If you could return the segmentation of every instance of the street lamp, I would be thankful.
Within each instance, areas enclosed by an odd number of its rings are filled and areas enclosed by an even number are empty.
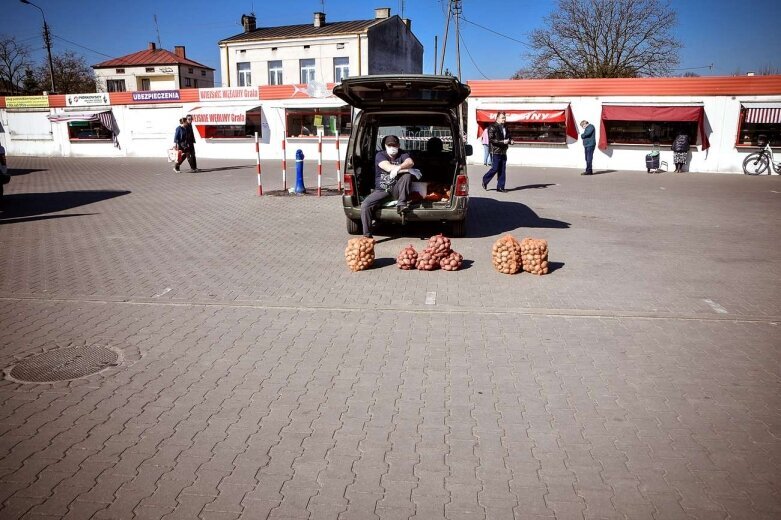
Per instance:
[[[41,12],[43,19],[44,40],[47,50],[51,81],[51,92],[55,93],[54,73],[51,49],[51,37],[48,25],[46,21],[43,9],[28,0],[20,0],[21,3],[33,6]]]

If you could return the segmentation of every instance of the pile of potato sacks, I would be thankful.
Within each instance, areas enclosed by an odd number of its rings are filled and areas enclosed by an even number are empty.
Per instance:
[[[399,268],[403,270],[407,270],[416,269],[424,271],[431,271],[440,268],[447,271],[455,271],[461,268],[463,261],[463,256],[452,250],[450,239],[440,233],[429,240],[428,247],[419,254],[415,251],[414,247],[410,244],[399,253],[396,263]]]
[[[528,237],[519,242],[512,235],[506,235],[495,242],[492,248],[492,262],[496,270],[505,274],[516,274],[522,270],[534,274],[541,275],[549,273],[547,240]]]

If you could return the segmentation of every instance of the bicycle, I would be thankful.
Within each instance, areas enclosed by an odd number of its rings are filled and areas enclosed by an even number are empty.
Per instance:
[[[743,172],[747,175],[759,175],[767,171],[769,176],[774,172],[781,175],[781,162],[777,163],[774,160],[774,156],[769,141],[766,136],[760,135],[758,138],[758,144],[762,147],[759,152],[755,152],[748,155],[743,162]]]

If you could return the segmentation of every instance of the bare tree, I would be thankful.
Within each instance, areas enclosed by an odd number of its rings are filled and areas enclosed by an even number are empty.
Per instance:
[[[532,65],[515,73],[514,78],[590,78],[660,76],[668,75],[679,62],[678,54],[681,44],[673,35],[672,31],[677,22],[677,15],[668,2],[661,0],[559,0],[553,12],[545,18],[545,28],[534,30],[530,36],[530,45],[533,50],[529,57]]]
[[[87,64],[85,58],[71,51],[67,51],[53,57],[53,66],[55,73],[55,82],[59,94],[80,93],[92,93],[97,92],[94,70]],[[39,91],[47,90],[51,82],[48,64],[44,63],[38,66],[34,72]]]
[[[30,51],[28,47],[19,43],[13,36],[0,36],[0,91],[4,91],[15,94],[21,92],[21,84],[24,76],[25,70],[32,66],[29,55]]]

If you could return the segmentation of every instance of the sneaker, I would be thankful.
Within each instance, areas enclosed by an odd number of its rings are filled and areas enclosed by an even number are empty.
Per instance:
[[[173,170],[176,173],[180,173],[181,170],[175,166],[174,165]]]
[[[200,170],[196,168],[194,169],[190,169],[189,172],[192,173],[196,173],[200,171]]]
[[[496,191],[502,193],[506,193],[506,189],[504,188],[497,188]]]

